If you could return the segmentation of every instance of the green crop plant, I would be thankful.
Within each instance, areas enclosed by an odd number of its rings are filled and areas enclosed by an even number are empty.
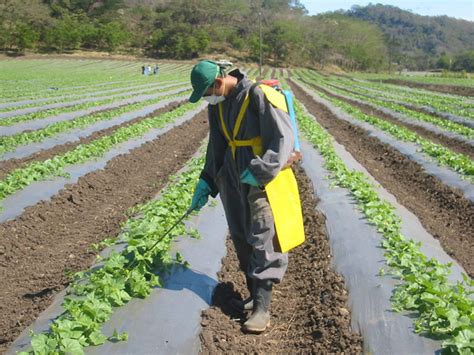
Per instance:
[[[371,87],[366,87],[359,83],[339,82],[341,81],[331,79],[325,83],[337,89],[353,91],[349,93],[355,94],[372,99],[378,99],[387,102],[395,101],[394,104],[402,104],[408,108],[408,109],[428,107],[437,112],[445,112],[465,118],[474,119],[474,112],[470,111],[474,108],[474,104],[465,103],[464,108],[457,105],[453,102],[449,104],[442,103],[432,98],[428,98],[421,94],[415,93],[409,93],[386,91],[380,91],[383,89],[374,89]]]
[[[369,102],[377,106],[387,108],[399,113],[404,114],[408,118],[430,123],[445,130],[463,135],[469,138],[474,138],[474,130],[471,128],[455,122],[425,113],[416,111],[396,103],[376,98],[348,92],[336,87],[332,86],[328,89],[335,91],[341,95],[347,96]]]
[[[180,224],[165,237],[161,237],[190,206],[193,189],[204,164],[204,156],[190,160],[184,173],[171,177],[168,186],[161,191],[160,198],[136,207],[131,212],[139,217],[128,220],[124,225],[120,239],[128,244],[122,252],[115,251],[102,261],[102,266],[93,270],[78,272],[74,276],[62,305],[64,312],[52,322],[48,332],[32,334],[31,349],[21,354],[72,354],[76,355],[84,354],[84,347],[102,345],[107,339],[114,341],[127,341],[128,333],[119,334],[116,330],[108,339],[101,331],[103,324],[108,320],[115,309],[124,305],[133,298],[147,298],[154,288],[161,286],[161,276],[175,263],[187,265],[179,252],[174,259],[170,252],[171,244],[176,237],[188,234],[184,222]],[[147,250],[157,242],[160,242],[151,250]]]
[[[21,84],[22,90],[18,90],[18,95],[11,94],[12,97],[3,99],[7,102],[13,102],[25,100],[43,99],[45,98],[56,99],[65,96],[88,95],[92,95],[104,90],[133,86],[139,84],[143,84],[158,83],[150,78],[139,78],[141,79],[118,80],[109,83],[110,79],[105,79],[105,81],[99,81],[90,85],[80,85],[77,87],[71,85],[74,83],[56,83],[59,87],[55,90],[42,87],[38,87],[28,92],[23,88],[29,82],[22,82]],[[181,74],[167,73],[159,77],[159,83],[171,82],[172,81],[183,81],[188,79]],[[97,76],[96,71],[89,74],[89,76]],[[48,86],[53,85],[48,81]]]
[[[100,67],[92,67],[84,68],[84,70],[76,64],[74,70],[74,74],[71,75],[70,64],[67,68],[57,64],[57,61],[52,61],[44,60],[36,63],[45,67],[39,70],[38,65],[31,66],[31,70],[25,67],[25,63],[4,62],[0,64],[0,79],[6,84],[6,88],[2,93],[2,97],[12,99],[32,95],[36,96],[49,93],[57,94],[56,90],[50,92],[49,88],[58,88],[62,89],[71,86],[76,86],[87,87],[108,82],[123,81],[134,81],[143,80],[143,78],[138,78],[131,69],[126,73],[115,71],[107,71]]]
[[[474,109],[474,104],[462,98],[453,97],[448,95],[438,95],[428,94],[422,91],[406,90],[402,90],[398,87],[388,84],[380,84],[368,82],[355,82],[344,79],[330,77],[329,83],[340,85],[344,88],[352,90],[369,95],[391,99],[408,103],[420,106],[428,106],[439,112],[447,112],[456,115],[463,116],[469,118],[474,118],[474,113],[470,110]]]
[[[59,96],[69,93],[103,90],[103,88],[118,87],[126,87],[133,83],[152,83],[165,80],[186,80],[187,74],[177,71],[178,65],[162,64],[159,76],[142,76],[139,64],[130,62],[130,66],[125,67],[113,67],[109,61],[100,63],[92,61],[78,62],[55,60],[30,60],[21,62],[9,61],[0,62],[0,81],[2,85],[0,92],[0,97],[12,101]],[[191,66],[180,66],[180,71],[186,68],[190,70]],[[93,86],[102,86],[99,88]]]
[[[312,118],[308,115],[302,105],[296,101],[295,107],[300,129],[306,138],[322,155],[325,161],[325,167],[330,173],[335,185],[349,190],[369,222],[374,224],[383,237],[381,245],[385,250],[385,258],[390,269],[378,273],[382,277],[388,273],[401,280],[401,284],[397,286],[392,298],[393,309],[398,312],[411,311],[417,315],[414,321],[416,333],[443,340],[442,346],[445,353],[470,354],[474,351],[474,322],[473,281],[463,274],[464,281],[453,284],[448,281],[450,265],[444,265],[433,259],[429,259],[419,250],[420,244],[401,235],[401,221],[395,212],[395,208],[388,202],[381,199],[375,189],[362,172],[348,169],[334,149],[331,136]]]
[[[381,80],[396,79],[405,81],[409,82],[420,83],[432,84],[439,85],[453,85],[460,86],[473,87],[474,83],[472,77],[468,78],[453,78],[445,77],[434,75],[429,76],[423,75],[415,75],[411,76],[407,75],[381,74],[357,72],[352,74],[354,76],[361,79],[368,80],[375,80],[379,81]]]

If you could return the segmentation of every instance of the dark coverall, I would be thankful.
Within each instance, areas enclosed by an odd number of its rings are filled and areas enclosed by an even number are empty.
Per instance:
[[[234,160],[221,126],[217,105],[208,105],[210,133],[206,156],[206,161],[201,176],[212,189],[211,195],[215,197],[219,193],[223,204],[230,233],[236,249],[241,268],[250,279],[271,280],[277,283],[281,281],[287,268],[288,256],[275,250],[277,245],[273,215],[265,191],[259,188],[240,182],[240,174],[248,167],[260,184],[265,185],[277,175],[288,160],[293,150],[294,138],[292,127],[287,113],[273,106],[266,98],[262,90],[256,86],[253,92],[237,138],[243,140],[261,136],[263,148],[261,157],[254,155],[251,147],[237,147]],[[245,97],[253,83],[240,70],[236,69],[227,74],[238,78],[238,83],[231,93],[222,104],[224,120],[228,131],[232,132],[239,112]]]

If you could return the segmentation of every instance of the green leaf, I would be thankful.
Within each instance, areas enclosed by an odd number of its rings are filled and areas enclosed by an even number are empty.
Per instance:
[[[443,342],[443,347],[448,346],[453,346],[462,354],[472,354],[472,350],[474,349],[474,334],[473,330],[469,329],[464,329],[457,334],[453,339]]]
[[[177,262],[179,263],[183,263],[184,259],[185,260],[183,256],[180,252],[176,252],[176,256],[175,257]]]
[[[37,334],[32,337],[31,344],[34,353],[40,355],[49,353],[48,352],[47,339],[48,339],[46,335],[42,334]]]
[[[78,340],[65,338],[61,340],[61,349],[64,353],[72,355],[84,355],[84,353],[83,348]]]

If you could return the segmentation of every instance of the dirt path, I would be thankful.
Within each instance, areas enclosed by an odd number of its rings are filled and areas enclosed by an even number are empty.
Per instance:
[[[474,275],[474,260],[472,256],[474,252],[474,204],[465,199],[462,193],[445,185],[436,178],[426,173],[420,165],[408,159],[395,149],[373,137],[369,136],[366,131],[345,121],[339,119],[334,115],[323,105],[317,103],[301,89],[292,83],[292,89],[296,96],[316,118],[321,125],[360,162],[380,184],[396,197],[399,202],[415,214],[420,220],[425,229],[435,237],[439,239],[445,251],[459,262],[471,277]]]
[[[312,185],[302,169],[297,168],[297,177],[301,195],[307,242],[290,252],[288,271],[282,283],[276,286],[271,307],[272,323],[269,329],[261,335],[244,334],[240,329],[245,317],[228,306],[228,300],[233,297],[247,297],[243,273],[239,271],[238,263],[232,243],[228,240],[228,254],[224,259],[219,277],[220,283],[214,295],[214,306],[203,312],[201,337],[203,354],[232,354],[236,353],[257,354],[277,354],[312,353],[319,354],[338,353],[353,354],[362,352],[362,341],[360,336],[350,332],[350,312],[347,307],[347,293],[342,277],[331,268],[330,249],[326,233],[324,216],[315,209],[316,202],[314,198]]]
[[[51,158],[57,155],[62,154],[73,149],[82,144],[87,144],[94,140],[110,135],[120,128],[129,126],[151,117],[157,116],[179,107],[184,101],[180,102],[181,103],[175,102],[171,103],[145,116],[141,116],[120,124],[95,132],[88,136],[80,138],[78,141],[65,143],[65,144],[55,146],[49,149],[42,150],[26,157],[18,159],[11,159],[0,162],[0,180],[2,179],[12,171],[16,169],[24,167],[30,163],[37,161],[43,161]]]
[[[48,202],[42,202],[29,208],[15,220],[0,224],[0,278],[2,286],[0,290],[0,354],[6,349],[9,343],[49,305],[57,292],[65,288],[68,283],[65,271],[77,271],[89,267],[94,260],[95,254],[90,250],[90,245],[111,236],[117,235],[120,230],[120,223],[126,219],[125,213],[129,208],[154,196],[165,184],[169,175],[175,173],[195,152],[208,132],[207,113],[203,112],[190,121],[169,131],[151,142],[147,143],[127,154],[119,156],[111,160],[104,169],[90,173],[83,177],[75,184],[68,185]]]
[[[474,159],[474,147],[464,142],[436,133],[425,128],[400,121],[393,116],[375,108],[374,108],[367,104],[362,104],[348,98],[345,98],[339,95],[331,93],[318,85],[302,80],[307,84],[314,87],[329,96],[350,104],[358,108],[366,114],[378,117],[395,124],[406,128],[435,143],[440,144],[452,150],[452,151],[466,155],[472,159]]]
[[[458,95],[465,96],[474,96],[474,88],[470,87],[450,85],[441,85],[422,83],[418,83],[405,80],[395,79],[387,79],[385,80],[370,80],[377,82],[381,81],[387,83],[415,88],[419,88],[438,92]]]

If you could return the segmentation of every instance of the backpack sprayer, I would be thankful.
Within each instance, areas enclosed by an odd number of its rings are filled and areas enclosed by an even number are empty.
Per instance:
[[[269,86],[276,90],[284,95],[291,123],[293,128],[294,138],[294,149],[288,161],[284,167],[288,167],[293,163],[302,159],[301,149],[298,134],[298,129],[296,120],[296,116],[294,110],[294,106],[293,93],[289,90],[284,90],[281,88],[279,80],[275,79],[270,79],[268,80],[262,80],[258,82],[260,83]]]

